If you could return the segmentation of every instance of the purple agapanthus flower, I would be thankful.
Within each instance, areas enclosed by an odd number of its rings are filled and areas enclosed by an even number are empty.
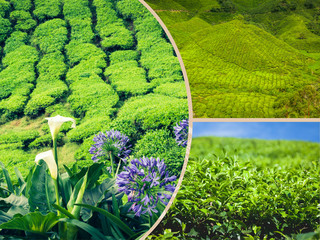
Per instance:
[[[179,122],[180,123],[175,126],[177,127],[174,127],[174,132],[176,136],[176,142],[183,147],[185,147],[187,146],[188,134],[188,129],[189,125],[188,122],[188,118],[187,120],[183,120]]]
[[[99,161],[100,159],[109,158],[108,153],[109,155],[109,152],[114,156],[124,161],[128,158],[131,151],[131,150],[128,149],[132,146],[128,145],[129,139],[127,136],[119,132],[119,131],[112,130],[110,131],[106,131],[106,133],[105,134],[101,132],[94,137],[93,140],[95,142],[89,150],[90,154],[93,154],[92,159],[95,162]]]
[[[169,176],[169,174],[166,170],[166,166],[163,159],[161,162],[159,158],[150,158],[145,157],[138,159],[133,159],[130,166],[124,167],[125,171],[121,172],[117,177],[116,183],[119,187],[119,191],[128,195],[128,201],[134,203],[129,210],[134,211],[136,216],[147,213],[151,216],[159,211],[156,208],[159,201],[166,205],[175,189],[175,184],[171,182],[176,181],[176,176]]]

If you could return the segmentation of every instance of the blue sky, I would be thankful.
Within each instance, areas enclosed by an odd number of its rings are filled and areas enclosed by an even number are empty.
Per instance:
[[[241,138],[273,139],[298,140],[317,142],[320,142],[320,122],[245,122],[247,123],[239,122],[195,122],[193,124],[193,137],[206,136],[236,137]]]

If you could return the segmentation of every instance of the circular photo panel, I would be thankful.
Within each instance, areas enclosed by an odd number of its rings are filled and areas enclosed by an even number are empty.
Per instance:
[[[147,235],[151,228],[161,220],[178,189],[186,156],[189,131],[189,113],[186,83],[176,49],[154,15],[138,0],[0,0],[0,220],[0,238],[29,239],[137,239]]]

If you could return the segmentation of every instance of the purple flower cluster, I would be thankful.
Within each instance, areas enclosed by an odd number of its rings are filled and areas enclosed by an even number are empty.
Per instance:
[[[128,197],[128,201],[134,203],[129,210],[133,210],[136,216],[147,213],[151,216],[153,212],[158,213],[156,207],[159,201],[166,205],[175,189],[175,185],[170,183],[176,180],[176,176],[169,176],[169,174],[166,170],[166,166],[164,160],[160,161],[160,157],[156,159],[152,157],[150,158],[145,157],[138,159],[133,159],[130,166],[124,167],[125,171],[121,172],[117,177],[116,183],[118,184],[120,192],[124,192]]]
[[[119,131],[112,130],[110,131],[106,131],[106,133],[105,134],[101,132],[94,137],[93,140],[95,143],[89,150],[90,154],[93,154],[92,159],[95,162],[99,161],[102,158],[108,158],[108,152],[111,152],[112,155],[117,157],[124,161],[128,158],[131,151],[131,150],[127,149],[131,147],[132,146],[127,146],[129,139],[126,135],[120,133]]]
[[[177,127],[174,127],[174,132],[176,136],[176,142],[183,147],[185,147],[187,146],[188,134],[188,129],[189,125],[188,122],[188,118],[187,120],[183,120],[179,122],[180,123],[175,126]]]

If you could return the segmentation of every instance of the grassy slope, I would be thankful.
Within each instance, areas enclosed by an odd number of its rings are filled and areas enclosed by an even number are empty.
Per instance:
[[[218,1],[179,1],[189,12],[158,11],[158,13],[167,25],[179,47],[188,73],[193,101],[195,117],[275,117],[274,101],[284,92],[298,89],[308,84],[313,84],[319,80],[319,69],[317,63],[317,58],[309,54],[303,55],[300,50],[311,52],[319,52],[320,37],[309,30],[306,26],[312,17],[309,11],[304,9],[300,0],[296,13],[287,12],[283,13],[276,12],[270,13],[276,3],[256,1],[233,1],[238,11],[230,12],[209,12]],[[155,1],[148,1],[156,9],[166,9],[168,1],[162,0],[155,5]],[[236,17],[238,13],[244,13],[244,17]],[[308,66],[314,66],[312,72]],[[190,2],[195,3],[190,6]]]

